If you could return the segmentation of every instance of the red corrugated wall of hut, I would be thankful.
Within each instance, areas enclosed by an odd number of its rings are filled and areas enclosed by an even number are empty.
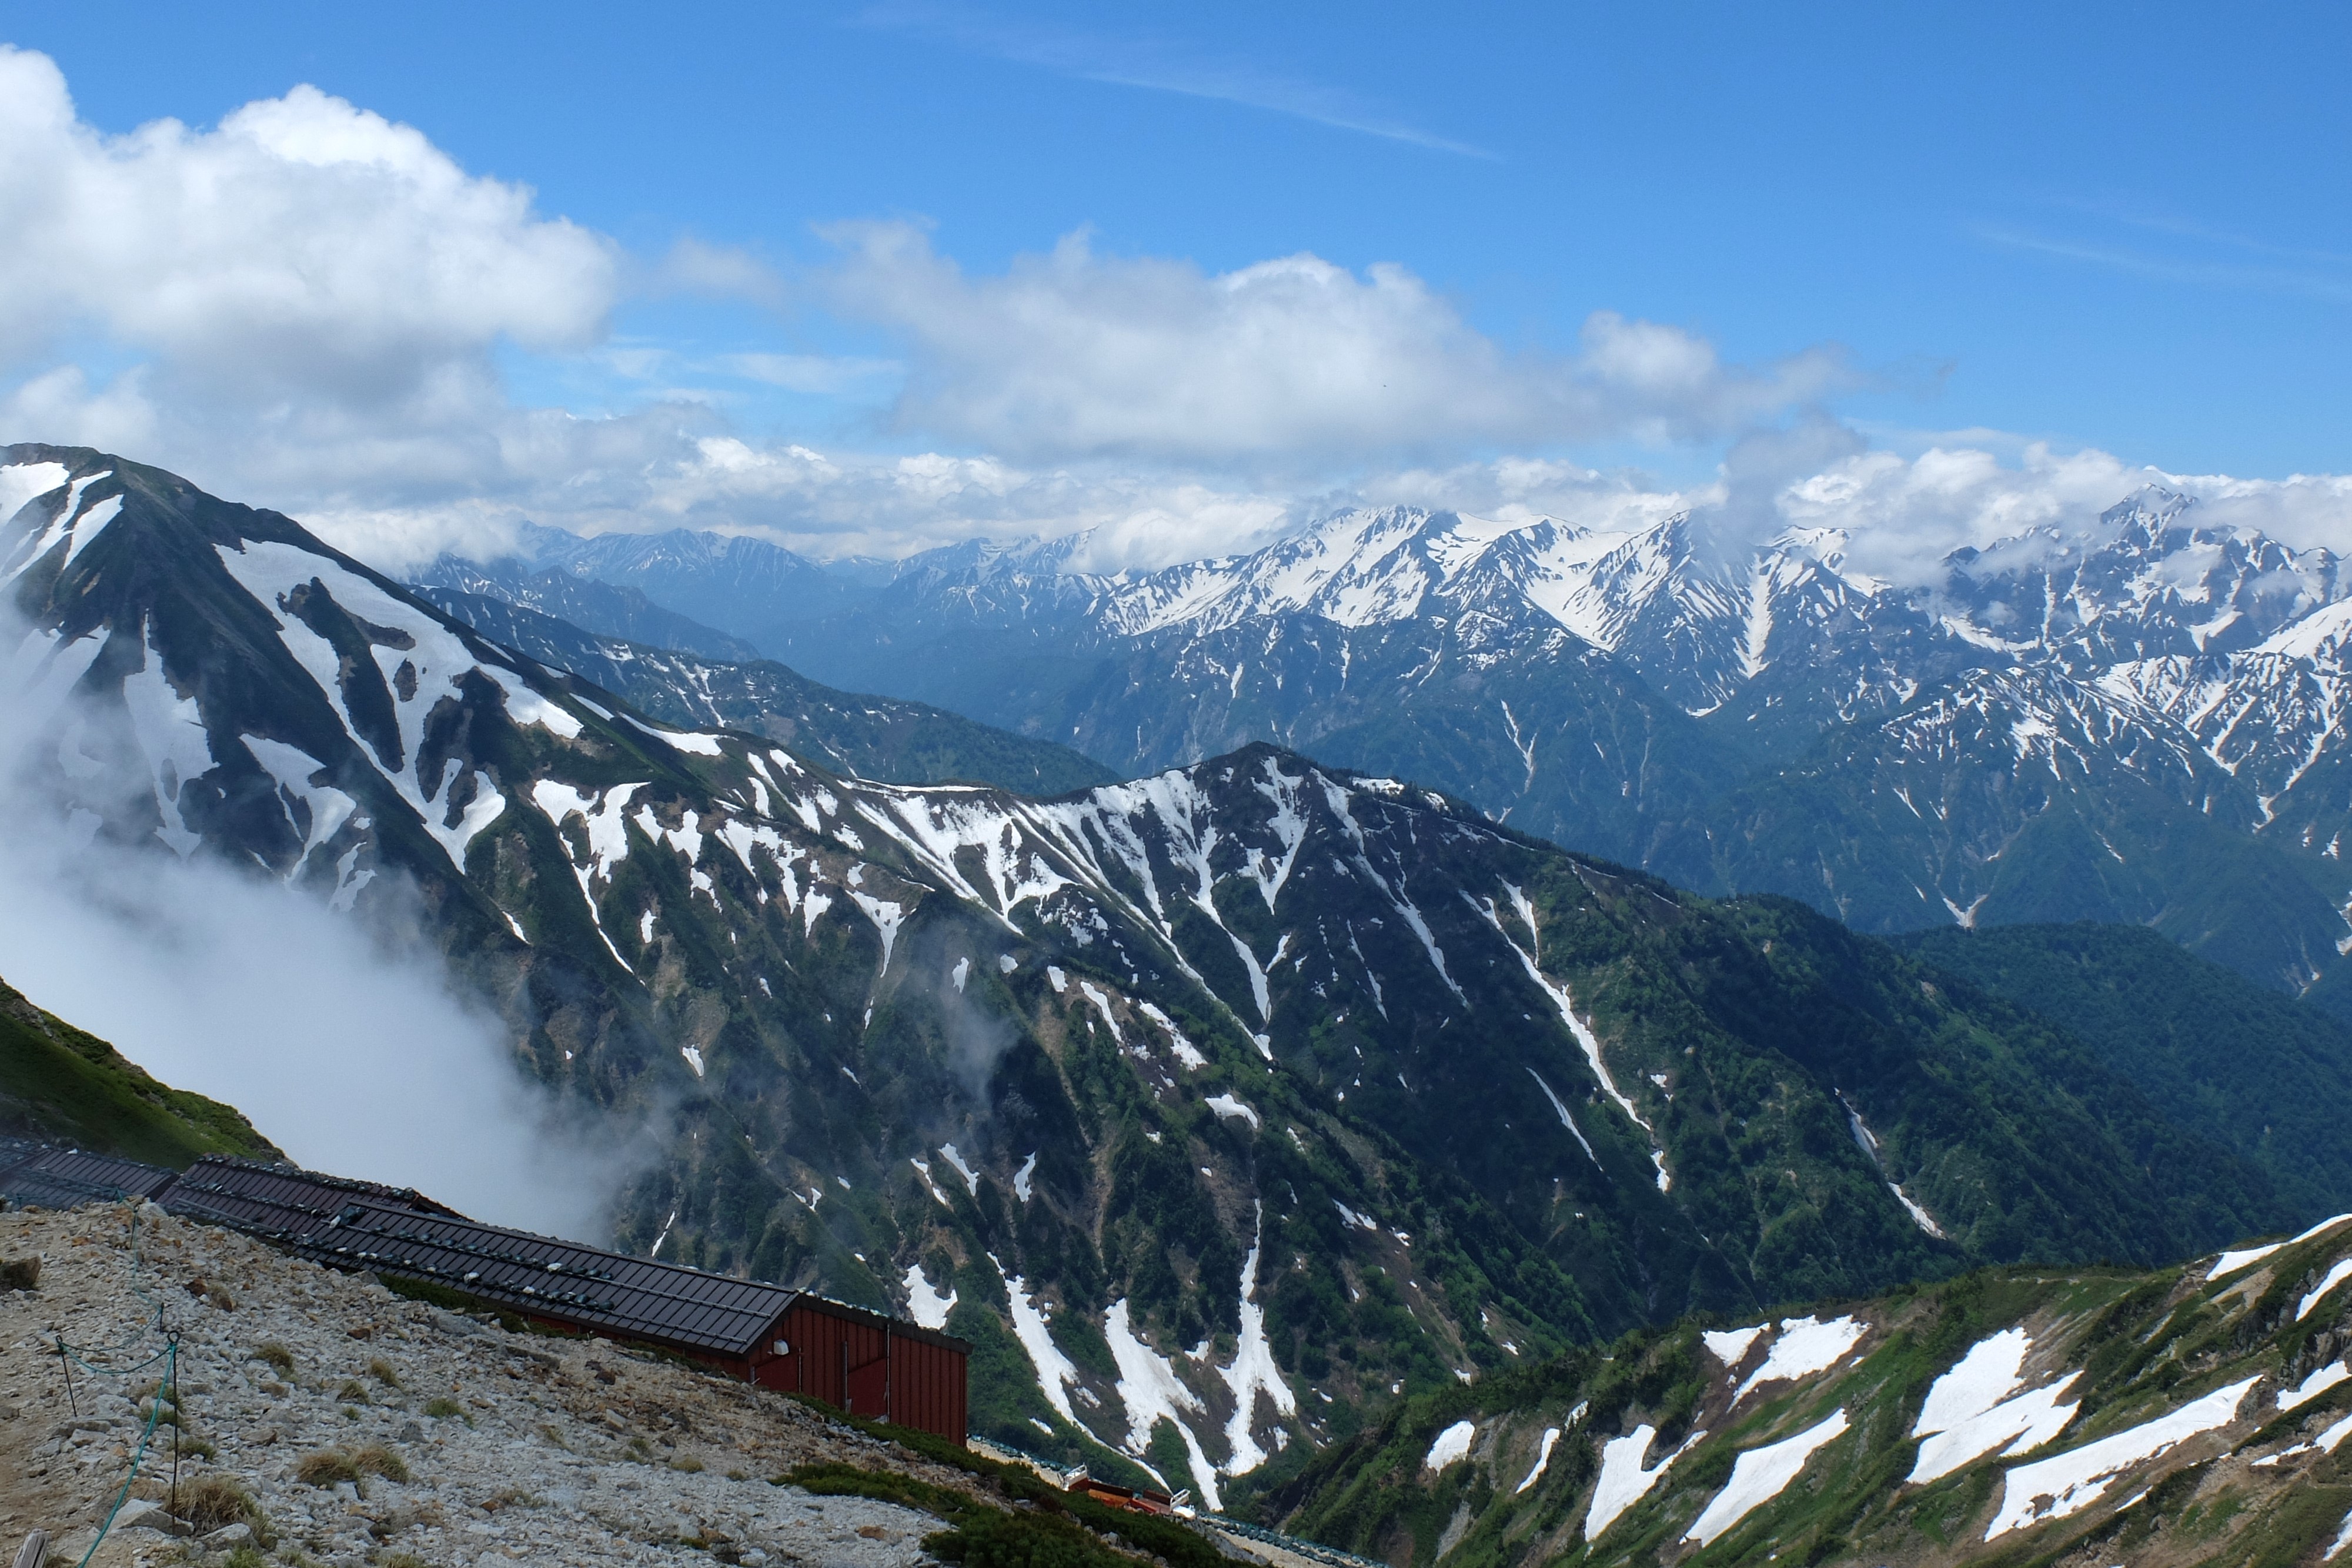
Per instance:
[[[754,1380],[762,1386],[803,1394],[862,1417],[887,1421],[939,1435],[960,1444],[966,1439],[968,1413],[968,1358],[964,1352],[903,1332],[880,1320],[827,1310],[828,1304],[803,1297],[786,1312],[779,1333],[790,1350],[755,1362]]]

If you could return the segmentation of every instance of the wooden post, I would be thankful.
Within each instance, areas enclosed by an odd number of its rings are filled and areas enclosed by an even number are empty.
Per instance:
[[[37,1529],[28,1535],[16,1555],[13,1568],[43,1568],[47,1557],[48,1536],[46,1531]]]

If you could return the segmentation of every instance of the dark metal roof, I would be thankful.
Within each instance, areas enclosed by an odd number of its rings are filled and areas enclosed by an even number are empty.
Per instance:
[[[89,1203],[150,1197],[167,1187],[174,1178],[173,1171],[134,1161],[52,1147],[18,1162],[0,1176],[0,1197],[20,1206],[64,1209]]]
[[[370,1201],[392,1207],[457,1218],[457,1211],[407,1189],[224,1156],[208,1156],[194,1163],[158,1201],[174,1215],[223,1224],[275,1240],[289,1241],[324,1228],[352,1201]]]
[[[766,1343],[793,1302],[968,1354],[969,1343],[950,1335],[778,1285],[717,1275],[478,1222],[412,1190],[223,1156],[206,1156],[171,1184],[157,1200],[173,1215],[241,1229],[329,1266],[440,1284],[489,1303],[619,1338],[642,1341],[698,1354],[743,1359]]]
[[[301,1238],[299,1249],[323,1261],[436,1283],[524,1313],[552,1318],[610,1335],[732,1358],[747,1357],[761,1347],[799,1293],[788,1288],[615,1254],[555,1239],[362,1200],[348,1204],[330,1228]]]

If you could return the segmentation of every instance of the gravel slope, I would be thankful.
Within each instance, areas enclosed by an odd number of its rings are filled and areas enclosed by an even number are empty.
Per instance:
[[[70,1406],[55,1343],[123,1348],[88,1360],[120,1366],[148,1359],[176,1334],[184,1428],[181,1483],[215,1474],[240,1481],[260,1504],[278,1557],[341,1564],[370,1562],[626,1563],[803,1562],[843,1568],[898,1568],[927,1560],[919,1542],[940,1522],[908,1509],[856,1498],[814,1496],[766,1479],[808,1461],[846,1460],[969,1490],[970,1478],[849,1429],[795,1402],[596,1341],[521,1335],[395,1296],[371,1280],[325,1270],[238,1235],[120,1206],[0,1215],[0,1259],[41,1259],[38,1290],[0,1293],[0,1535],[9,1552],[35,1526],[52,1532],[54,1562],[77,1563],[123,1482],[142,1425],[135,1400],[161,1368],[103,1377],[77,1366]],[[408,1477],[308,1485],[296,1473],[307,1458],[371,1446],[391,1455]],[[108,1565],[174,1561],[193,1543],[120,1521],[93,1562]],[[160,1427],[133,1499],[167,1497],[171,1429]],[[238,1545],[234,1526],[206,1552]],[[256,1354],[282,1346],[282,1365]]]

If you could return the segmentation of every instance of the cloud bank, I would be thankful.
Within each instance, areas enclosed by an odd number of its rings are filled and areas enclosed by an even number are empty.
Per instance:
[[[907,224],[867,224],[829,230],[846,254],[827,280],[837,307],[904,339],[915,370],[895,414],[901,427],[970,442],[1021,460],[1114,456],[1178,463],[1268,463],[1289,470],[1423,451],[1634,438],[1660,443],[1715,439],[1854,385],[1858,378],[1841,353],[1822,348],[1754,370],[1725,365],[1706,341],[1677,329],[1594,312],[1574,356],[1507,351],[1469,325],[1448,301],[1404,268],[1380,264],[1361,277],[1306,253],[1214,275],[1177,260],[1101,257],[1083,235],[1066,237],[1046,256],[1019,258],[1003,277],[973,279],[933,250],[924,231]]]
[[[298,1163],[331,1173],[415,1186],[478,1218],[600,1244],[608,1236],[608,1202],[649,1153],[651,1142],[583,1108],[565,1107],[520,1071],[501,1023],[455,991],[437,956],[401,929],[422,922],[330,915],[316,899],[225,862],[173,857],[154,844],[116,845],[99,833],[100,809],[152,790],[146,765],[103,708],[28,678],[51,643],[8,613],[0,616],[0,973],[39,1005],[106,1040],[165,1082],[232,1103]]]
[[[1394,502],[1610,525],[1701,507],[1733,543],[1796,521],[1853,528],[1856,559],[1888,575],[2038,520],[2084,519],[2151,478],[2203,495],[2213,511],[2302,542],[2352,547],[2342,480],[2164,475],[2098,451],[2064,454],[1983,432],[1873,447],[1834,420],[1836,401],[1868,379],[1833,346],[1741,365],[1688,329],[1596,310],[1569,350],[1507,346],[1477,329],[1439,288],[1394,264],[1353,269],[1306,253],[1217,272],[1175,258],[1105,255],[1082,233],[989,275],[963,268],[911,223],[836,225],[823,263],[795,271],[688,235],[649,259],[537,206],[528,186],[467,170],[419,131],[308,87],[242,107],[208,130],[163,120],[118,137],[81,120],[57,66],[38,53],[0,51],[0,437],[92,444],[173,468],[218,494],[289,512],[392,570],[449,549],[495,552],[524,519],[590,532],[683,526],[761,534],[816,556],[894,555],[971,538],[1093,532],[1084,565],[1147,566],[1255,547],[1339,505]],[[633,306],[679,295],[726,302],[748,319],[744,341],[708,351],[615,332]],[[1711,479],[1676,484],[1573,460],[1591,449],[1664,455],[1681,472],[1722,455]],[[762,396],[806,399],[811,429],[747,419]],[[585,411],[519,397],[516,374],[563,388]],[[814,319],[851,346],[818,353],[784,329]]]

